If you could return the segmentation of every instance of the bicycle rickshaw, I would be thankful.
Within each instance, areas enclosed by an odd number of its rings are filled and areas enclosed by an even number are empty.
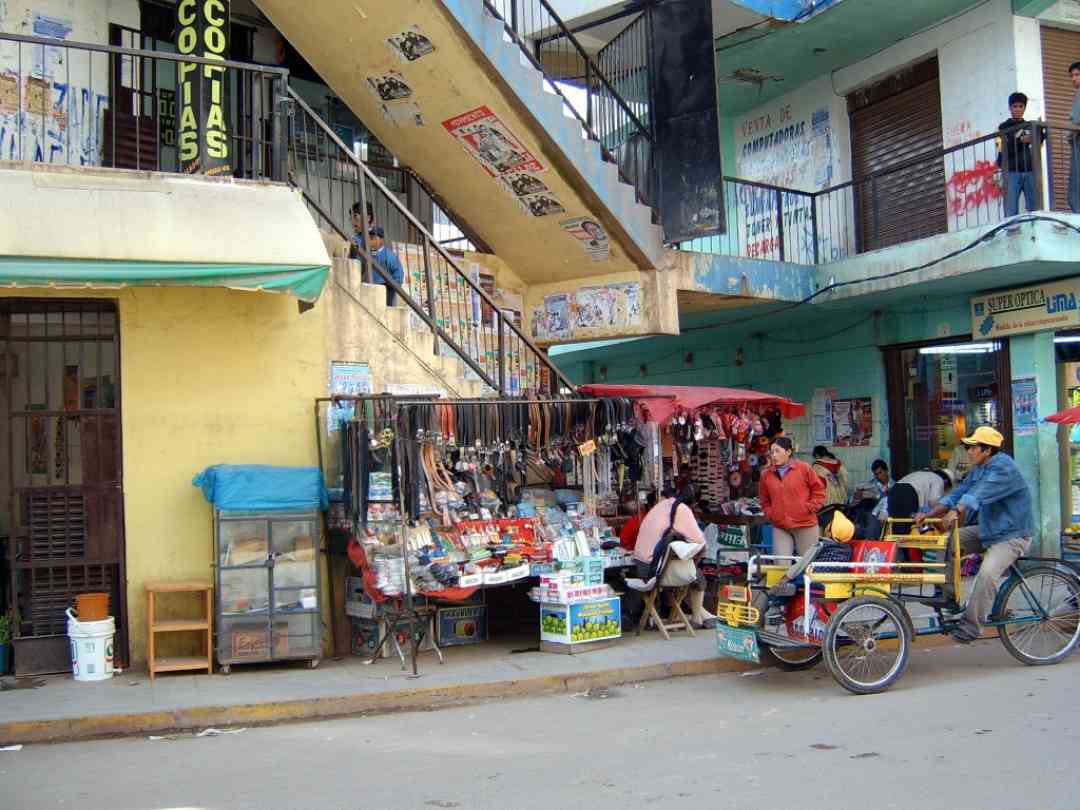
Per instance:
[[[958,619],[961,578],[959,529],[945,530],[939,520],[927,521],[927,531],[904,534],[897,529],[913,520],[888,519],[881,538],[857,561],[823,561],[828,544],[821,542],[801,558],[761,555],[749,559],[747,586],[726,586],[718,611],[717,632],[720,655],[796,670],[811,668],[824,659],[831,674],[845,688],[858,695],[886,691],[903,674],[915,636],[947,633]],[[1026,665],[1054,664],[1066,658],[1080,642],[1080,577],[1070,566],[1054,558],[1024,557],[1013,564],[1001,584],[987,626],[995,627],[1002,643],[1011,655]],[[913,601],[932,608],[929,626],[917,630],[907,607]],[[893,554],[905,548],[933,554],[934,559],[921,562],[889,562]],[[770,596],[769,590],[782,581],[795,583],[794,595]]]

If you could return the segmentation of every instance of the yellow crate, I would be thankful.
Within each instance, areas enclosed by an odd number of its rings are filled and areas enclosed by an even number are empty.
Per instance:
[[[718,605],[717,617],[726,624],[733,627],[746,626],[756,626],[760,619],[760,611],[748,605],[721,601]]]
[[[830,583],[825,585],[825,589],[824,596],[826,600],[841,600],[851,598],[854,592],[854,586],[847,583]]]

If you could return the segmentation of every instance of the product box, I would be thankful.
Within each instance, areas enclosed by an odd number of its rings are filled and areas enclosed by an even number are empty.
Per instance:
[[[545,589],[541,586],[538,590],[540,601],[545,603],[566,604],[571,602],[601,599],[609,596],[610,590],[606,584],[597,586],[579,586],[558,590]]]
[[[474,587],[478,587],[483,584],[484,578],[482,573],[476,573],[472,574],[464,574],[459,577],[458,587],[463,588]]]
[[[466,606],[439,609],[437,615],[437,636],[439,646],[451,646],[478,643],[487,639],[487,605],[470,605]]]
[[[364,595],[363,577],[349,576],[345,578],[345,601],[359,601]]]
[[[385,633],[385,623],[381,620],[374,620],[353,618],[350,622],[350,647],[353,655],[368,658],[373,656]],[[385,657],[389,654],[390,644],[383,646],[380,657]]]
[[[619,596],[596,600],[575,602],[568,604],[545,603],[541,605],[541,641],[574,646],[602,640],[621,638],[621,609]]]

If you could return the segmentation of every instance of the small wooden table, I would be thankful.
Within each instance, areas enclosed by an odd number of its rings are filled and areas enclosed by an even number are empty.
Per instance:
[[[147,658],[150,677],[152,681],[158,672],[202,670],[212,674],[213,662],[212,620],[213,613],[212,596],[212,584],[200,581],[150,581],[145,583],[147,626]],[[200,593],[204,595],[205,617],[176,620],[157,620],[155,616],[155,602],[157,594]],[[206,656],[188,656],[156,657],[156,634],[174,632],[206,632]]]

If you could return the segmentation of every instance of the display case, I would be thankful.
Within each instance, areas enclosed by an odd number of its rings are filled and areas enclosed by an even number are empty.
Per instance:
[[[232,664],[306,658],[311,666],[317,665],[321,651],[320,570],[318,556],[318,515],[314,512],[250,514],[224,513],[219,510],[215,513],[216,604],[217,608],[215,653],[222,672],[228,673]]]

